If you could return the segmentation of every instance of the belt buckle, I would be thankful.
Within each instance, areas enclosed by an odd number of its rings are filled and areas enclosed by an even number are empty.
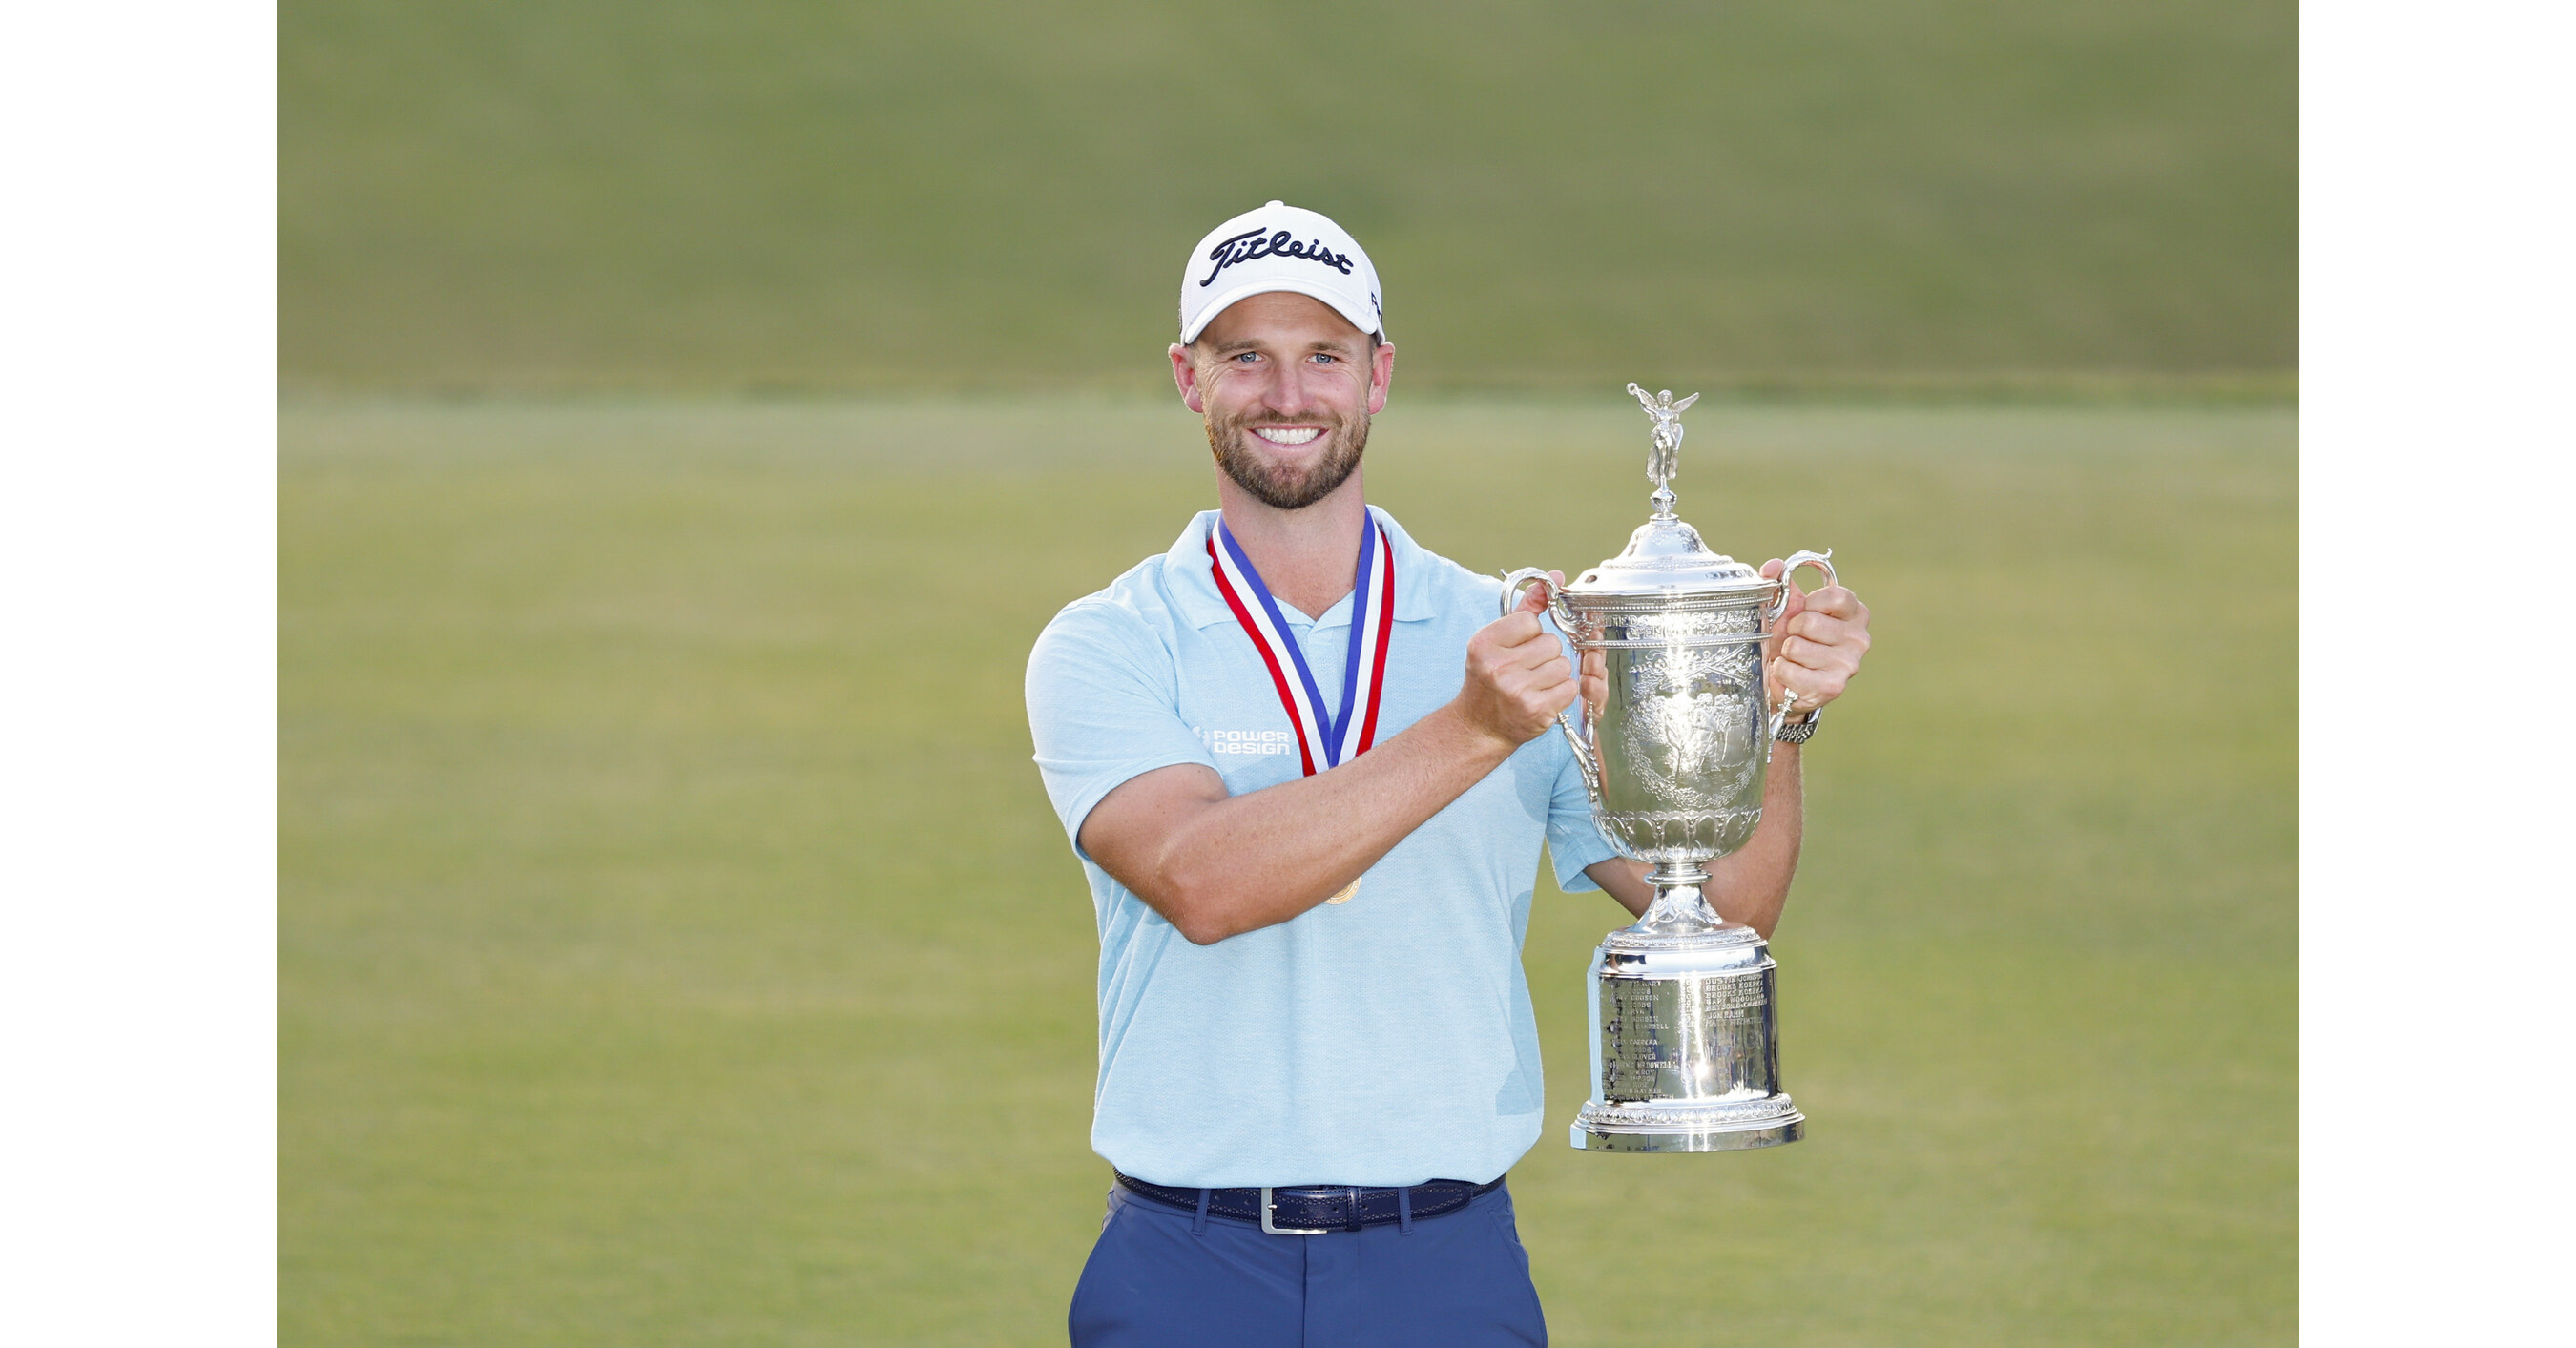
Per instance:
[[[1260,1229],[1267,1234],[1299,1235],[1328,1234],[1334,1228],[1287,1228],[1276,1225],[1274,1218],[1274,1189],[1270,1186],[1263,1186],[1260,1190]]]

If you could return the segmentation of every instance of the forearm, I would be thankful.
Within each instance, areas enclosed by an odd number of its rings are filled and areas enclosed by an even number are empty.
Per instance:
[[[1572,666],[1536,616],[1543,599],[1534,594],[1468,639],[1462,689],[1451,702],[1347,763],[1295,781],[1234,797],[1214,769],[1200,764],[1174,765],[1129,779],[1095,805],[1077,833],[1082,851],[1198,944],[1205,944],[1295,918],[1350,884],[1389,850],[1546,729],[1577,692]]]
[[[1293,919],[1349,884],[1409,834],[1502,763],[1516,746],[1474,727],[1453,703],[1349,762],[1322,773],[1246,794],[1196,803],[1160,831],[1158,846],[1117,877],[1199,944]]]
[[[1703,890],[1713,906],[1725,919],[1752,927],[1767,940],[1781,917],[1798,863],[1803,837],[1802,747],[1776,742],[1767,771],[1762,820],[1743,849],[1709,864],[1711,879]]]
[[[1723,918],[1752,927],[1768,940],[1783,910],[1799,856],[1803,832],[1802,783],[1799,745],[1776,744],[1767,772],[1763,818],[1745,847],[1708,865],[1711,878],[1702,891]],[[1653,889],[1646,879],[1650,867],[1622,857],[1587,866],[1586,873],[1633,915],[1642,916],[1653,899]]]

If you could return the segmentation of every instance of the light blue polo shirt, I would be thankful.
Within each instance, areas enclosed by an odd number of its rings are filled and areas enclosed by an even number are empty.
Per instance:
[[[1101,946],[1094,1149],[1125,1173],[1170,1186],[1411,1185],[1438,1177],[1483,1182],[1501,1174],[1536,1141],[1544,1098],[1535,1023],[1520,958],[1543,840],[1566,890],[1596,889],[1582,869],[1615,853],[1596,831],[1570,749],[1554,732],[1533,740],[1382,857],[1347,904],[1320,905],[1287,922],[1198,947],[1085,855]],[[1034,647],[1025,686],[1038,767],[1070,837],[1104,796],[1136,775],[1175,763],[1206,764],[1238,795],[1297,779],[1301,770],[1289,717],[1257,652],[1213,583],[1205,544],[1218,512],[1201,512],[1168,550],[1058,613]],[[1378,737],[1382,742],[1452,699],[1462,686],[1467,640],[1496,616],[1500,585],[1420,548],[1383,510],[1375,513],[1395,556],[1396,595]],[[1279,604],[1330,706],[1339,707],[1352,603],[1347,595],[1315,621]]]

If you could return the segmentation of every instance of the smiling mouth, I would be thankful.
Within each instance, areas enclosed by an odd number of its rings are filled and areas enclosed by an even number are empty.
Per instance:
[[[1253,434],[1274,445],[1284,447],[1298,447],[1310,443],[1322,433],[1319,427],[1256,427],[1251,429]]]

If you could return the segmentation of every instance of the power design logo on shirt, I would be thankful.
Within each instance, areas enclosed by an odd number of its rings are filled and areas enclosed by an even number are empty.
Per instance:
[[[1248,731],[1236,730],[1211,730],[1193,727],[1195,731],[1213,754],[1266,756],[1296,754],[1299,749],[1293,732],[1281,730]]]

